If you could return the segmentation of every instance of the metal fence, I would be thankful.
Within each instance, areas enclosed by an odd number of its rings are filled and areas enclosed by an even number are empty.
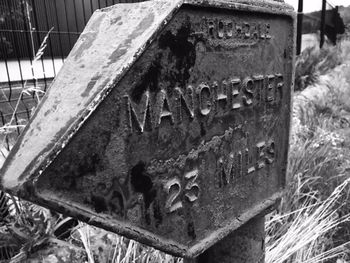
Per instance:
[[[297,45],[297,54],[299,54],[301,50],[301,38],[302,34],[306,34],[319,32],[320,38],[320,47],[322,47],[325,40],[325,36],[335,45],[337,40],[337,36],[344,33],[345,27],[343,22],[339,14],[337,6],[334,6],[325,0],[317,0],[322,2],[322,10],[306,14],[302,12],[302,8],[303,0],[299,0],[298,20]]]
[[[38,102],[56,75],[92,14],[95,10],[119,3],[126,3],[141,2],[141,0],[18,0],[0,0],[0,118],[0,125],[2,129],[0,133],[0,144],[8,150],[13,144],[24,125],[31,115]],[[43,53],[36,56],[42,46]]]

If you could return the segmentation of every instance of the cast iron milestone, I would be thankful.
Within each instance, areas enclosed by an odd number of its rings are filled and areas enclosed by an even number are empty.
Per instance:
[[[284,189],[289,134],[294,44],[294,15],[291,8],[278,1],[212,0],[157,0],[133,4],[120,4],[95,12],[33,117],[11,152],[1,171],[1,184],[7,190],[29,200],[176,255],[194,257],[274,203]]]

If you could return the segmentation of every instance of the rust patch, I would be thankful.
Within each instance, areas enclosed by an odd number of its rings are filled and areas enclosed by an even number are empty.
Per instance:
[[[72,52],[75,52],[71,55],[73,55],[75,60],[77,60],[81,58],[84,51],[89,50],[93,43],[95,41],[98,34],[97,30],[96,32],[89,32],[82,34],[79,41],[80,43],[79,47],[75,50]]]
[[[83,97],[87,97],[97,82],[101,77],[102,75],[100,73],[96,73],[92,78],[89,83],[88,83],[86,88],[82,94],[80,95]]]
[[[110,24],[112,25],[116,23],[121,20],[121,16],[120,16],[110,19]]]
[[[93,22],[88,25],[89,31],[94,31],[99,32],[99,31],[101,24],[102,20],[104,19],[105,15],[102,15],[102,13],[98,11],[95,13],[99,16],[93,20],[91,21]]]
[[[130,47],[132,40],[136,38],[146,30],[144,29],[146,29],[151,26],[154,21],[154,15],[155,14],[151,13],[143,19],[141,21],[136,28],[127,38],[123,43],[123,44],[118,47],[111,55],[107,64],[105,67],[107,67],[119,60],[120,57],[124,56],[127,52],[129,47]]]
[[[119,47],[110,55],[109,60],[107,64],[104,68],[109,66],[119,60],[119,58],[125,55],[128,49],[128,46],[122,46],[124,47]]]
[[[141,21],[138,25],[136,29],[130,34],[129,39],[133,39],[135,38],[144,32],[144,30],[151,26],[155,18],[153,13],[148,13],[150,14],[141,20]]]

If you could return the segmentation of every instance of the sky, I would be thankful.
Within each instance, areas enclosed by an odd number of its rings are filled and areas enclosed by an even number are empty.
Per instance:
[[[322,9],[322,0],[304,0],[303,3],[303,11],[307,13],[308,12],[310,12],[320,10]],[[350,4],[350,0],[327,0],[330,4],[334,6],[337,5],[349,6]],[[298,0],[285,0],[285,2],[293,6],[296,11],[298,7]]]

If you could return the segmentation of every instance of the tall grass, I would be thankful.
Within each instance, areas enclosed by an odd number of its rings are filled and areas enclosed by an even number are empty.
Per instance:
[[[296,62],[295,75],[295,90],[297,91],[305,89],[308,86],[313,84],[318,81],[319,76],[325,74],[336,67],[342,63],[342,59],[341,53],[338,47],[334,46],[326,46],[320,50],[317,46],[312,46],[306,48],[297,58]]]
[[[329,54],[323,55],[316,48],[307,50],[299,59],[299,71],[304,66],[304,73],[296,76],[299,80],[297,89],[302,90],[309,85],[314,84],[322,74],[327,74],[328,81],[318,83],[318,87],[328,89],[322,100],[311,100],[306,103],[295,103],[296,108],[302,104],[302,108],[294,109],[299,113],[293,123],[293,139],[290,148],[288,169],[287,173],[288,183],[287,192],[282,201],[278,210],[266,223],[267,236],[266,253],[266,262],[271,263],[308,262],[348,262],[350,253],[349,235],[350,219],[349,180],[350,160],[350,141],[345,136],[349,130],[350,114],[346,99],[350,96],[349,81],[347,77],[349,58],[342,55],[342,49],[332,47],[326,49]],[[342,43],[342,47],[349,47],[349,43]],[[301,75],[305,76],[303,84],[300,79]],[[306,99],[298,95],[296,99]]]
[[[332,241],[328,234],[342,224],[350,221],[350,213],[343,216],[338,215],[338,209],[342,206],[339,202],[350,182],[350,179],[348,179],[338,186],[326,200],[315,202],[314,197],[305,199],[300,208],[292,212],[281,215],[276,215],[266,222],[266,229],[268,234],[267,238],[266,255],[266,263],[295,262],[311,263],[312,262],[324,262],[331,259],[342,257],[346,254],[350,241],[335,247],[332,246]],[[276,234],[275,228],[276,224],[283,225]]]

